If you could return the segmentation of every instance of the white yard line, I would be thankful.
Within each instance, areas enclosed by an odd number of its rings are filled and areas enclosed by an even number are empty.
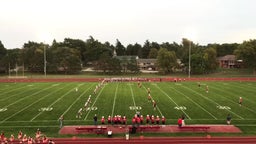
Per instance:
[[[27,98],[35,95],[39,93],[48,89],[52,88],[54,86],[49,86],[49,87],[42,89],[32,94],[19,99],[16,101],[8,105],[4,106],[6,108],[21,101]]]
[[[190,88],[183,86],[181,87],[183,87],[191,91],[192,91],[197,94],[201,97],[217,105],[218,106],[222,106],[220,104],[213,100],[208,97],[205,96]],[[243,117],[230,110],[226,109],[228,111],[233,114],[242,119],[245,119]]]
[[[71,92],[74,91],[74,88],[73,88],[66,93],[56,100],[51,104],[47,106],[47,108],[51,107],[60,100]],[[45,111],[42,111],[40,112],[29,121],[32,121],[36,118]],[[59,89],[57,90],[60,90],[64,88],[65,88],[65,86]]]
[[[157,85],[155,85],[158,89],[170,99],[175,105],[179,107],[179,106],[169,95],[165,92]],[[188,119],[191,119],[189,115],[183,110],[181,108],[181,111],[185,114]]]
[[[180,94],[184,96],[189,100],[199,107],[204,111],[206,112],[216,120],[218,119],[212,114],[201,106],[190,98],[181,92],[172,87],[170,88],[172,89]]]
[[[30,104],[20,110],[8,117],[1,121],[1,123],[2,123],[7,120],[21,112],[26,109],[38,102],[48,96],[55,92],[55,91],[52,92],[44,96]],[[29,96],[29,97],[39,93],[52,87],[53,86],[49,87],[48,87],[37,92]],[[18,101],[20,101],[19,99]]]
[[[117,95],[117,89],[118,91],[119,82],[118,84],[115,91],[114,101],[113,104],[111,117],[113,117],[115,106],[116,99]]]
[[[26,89],[26,90],[20,92],[20,93],[15,93],[16,94],[10,95],[10,96],[6,96],[6,97],[0,100],[0,101],[5,101],[6,99],[9,99],[18,95],[20,95],[24,93],[27,93],[29,91],[33,89]],[[26,91],[27,90],[27,91]]]
[[[28,86],[23,86],[25,87],[21,87],[14,89],[13,89],[9,91],[4,92],[0,94],[0,98],[3,94],[4,96],[6,93],[10,93],[10,92],[14,91],[25,88]],[[6,101],[4,100],[11,98],[9,97],[14,97],[12,96],[6,97],[5,95],[5,98],[1,99],[0,100],[1,101]],[[25,91],[21,92],[21,93],[25,93],[23,92]],[[17,95],[16,93],[15,95]]]
[[[256,92],[252,90],[256,88],[247,88],[239,86],[236,86],[236,84],[233,85],[231,86],[237,87],[238,90],[242,89],[246,91],[248,92],[246,93],[252,93],[252,94]],[[255,106],[256,102],[254,101],[252,101],[245,96],[239,95],[239,93],[236,94],[238,94],[237,98],[238,97],[242,96],[244,100],[248,100],[247,101],[254,104]],[[255,97],[255,95],[251,95],[251,97]],[[248,84],[247,86],[249,86]]]
[[[61,115],[65,115],[77,101],[90,89],[94,84],[93,84],[83,92],[74,102],[70,105],[66,111],[63,111],[65,112]],[[65,119],[65,121],[66,121],[66,120]]]
[[[105,87],[105,84],[102,89],[101,87],[101,90],[98,94],[93,104],[92,103],[92,107],[93,107],[98,99],[102,92]],[[86,120],[88,116],[91,111],[91,108],[85,117],[84,120]]]
[[[133,92],[131,85],[129,85],[132,96],[133,101],[134,105],[135,107],[136,105]],[[135,110],[136,112],[136,109]]]

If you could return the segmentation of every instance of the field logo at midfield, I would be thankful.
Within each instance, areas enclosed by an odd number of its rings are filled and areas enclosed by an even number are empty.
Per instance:
[[[51,107],[43,107],[39,109],[37,110],[39,111],[52,111],[54,109]]]
[[[129,109],[132,110],[141,110],[143,108],[140,106],[129,106]]]
[[[227,106],[221,106],[220,105],[216,106],[218,109],[225,110],[230,110],[231,108]]]
[[[86,108],[86,111],[90,111],[88,110],[94,111],[98,109],[97,107],[90,107]]]
[[[3,112],[7,110],[7,108],[0,108],[0,112]]]
[[[188,109],[184,106],[177,106],[175,107],[174,108],[174,109],[179,110],[184,110]]]

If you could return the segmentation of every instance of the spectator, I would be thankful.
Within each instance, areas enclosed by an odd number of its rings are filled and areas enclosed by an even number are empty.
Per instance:
[[[94,122],[94,125],[97,125],[97,115],[95,114],[93,118]]]
[[[227,118],[227,124],[230,125],[231,123],[231,118],[232,118],[230,114],[228,114],[226,120]]]

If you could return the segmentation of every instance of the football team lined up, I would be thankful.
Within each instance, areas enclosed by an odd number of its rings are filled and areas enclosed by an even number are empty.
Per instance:
[[[45,134],[44,136],[38,128],[35,134],[35,137],[34,138],[26,135],[27,134],[22,134],[24,133],[20,130],[18,133],[17,138],[18,143],[22,143],[23,144],[23,143],[30,144],[39,143],[50,144],[54,144],[54,142],[53,141],[48,139]],[[1,143],[17,143],[14,135],[12,133],[9,139],[6,137],[5,136],[4,132],[2,132],[1,135]]]

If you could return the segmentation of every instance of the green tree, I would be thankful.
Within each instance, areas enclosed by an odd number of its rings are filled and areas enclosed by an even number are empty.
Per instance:
[[[196,53],[192,55],[191,56],[191,74],[203,74],[205,71],[205,59],[203,57],[203,53]]]
[[[42,43],[38,43],[29,41],[28,43],[25,43],[22,49],[21,53],[23,53],[24,63],[26,68],[31,72],[43,72],[44,70],[44,48],[48,49],[48,46]]]
[[[253,40],[245,41],[239,46],[238,45],[238,49],[234,50],[236,51],[234,52],[237,58],[243,60],[243,63],[245,66],[253,69],[253,72],[255,75],[256,71],[256,62],[255,64],[256,58],[256,39]]]
[[[158,50],[155,48],[151,48],[149,53],[148,58],[152,58],[153,59],[157,58],[157,56]]]
[[[216,51],[214,48],[207,48],[206,50],[205,48],[203,59],[204,57],[205,65],[205,72],[207,73],[212,72],[216,70],[218,66],[218,64],[216,56],[217,56]]]
[[[160,49],[157,56],[157,62],[160,73],[161,72],[165,74],[172,72],[173,72],[173,67],[174,69],[177,65],[177,60],[176,55],[174,51],[169,51],[165,48],[160,48]]]
[[[3,73],[6,71],[6,66],[5,59],[7,58],[5,58],[7,55],[7,50],[4,46],[0,40],[0,72]]]
[[[126,55],[126,49],[125,48],[117,38],[116,43],[116,47],[115,45],[117,55],[120,56]]]
[[[78,50],[74,48],[64,47],[60,46],[60,47],[55,48],[51,51],[54,56],[54,58],[49,62],[51,67],[51,70],[57,72],[62,72],[66,74],[71,74],[78,73],[81,69],[81,67],[80,54]]]

